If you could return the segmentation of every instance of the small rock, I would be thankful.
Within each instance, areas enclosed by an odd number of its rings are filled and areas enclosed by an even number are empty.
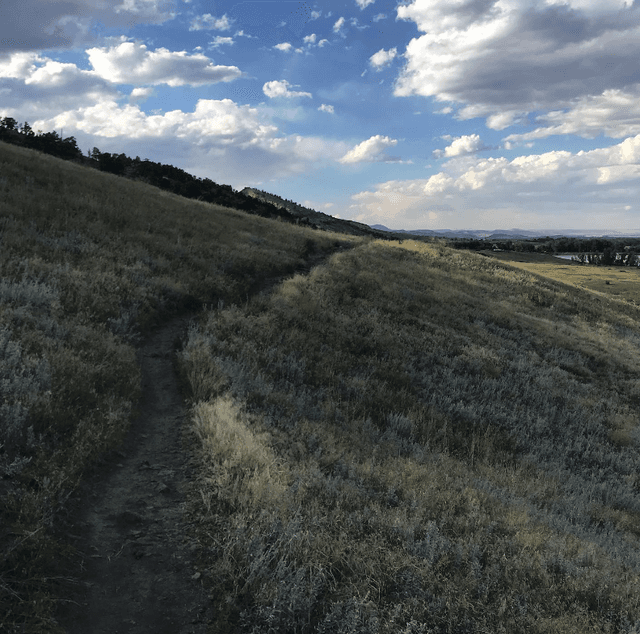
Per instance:
[[[193,580],[197,580],[201,578],[201,576],[202,576],[200,572],[196,572],[192,577]]]

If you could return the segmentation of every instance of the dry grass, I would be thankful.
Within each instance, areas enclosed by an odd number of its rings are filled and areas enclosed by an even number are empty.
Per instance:
[[[168,195],[143,185],[81,168],[21,149],[0,145],[0,336],[3,442],[0,457],[3,522],[0,527],[0,630],[56,633],[55,606],[65,589],[55,579],[68,552],[57,539],[66,497],[92,464],[117,444],[127,427],[140,386],[134,344],[164,314],[190,307],[205,307],[179,358],[181,373],[190,390],[193,434],[198,440],[201,466],[189,503],[201,549],[200,571],[216,601],[212,632],[370,633],[531,632],[635,632],[640,626],[638,519],[640,515],[640,460],[637,404],[640,397],[640,312],[632,301],[581,289],[566,271],[597,272],[577,265],[518,263],[521,268],[439,244],[371,242],[319,233]],[[310,254],[326,254],[351,245],[305,275],[295,273]],[[525,266],[546,266],[559,280],[524,270]],[[268,292],[255,293],[280,277],[287,277]]]
[[[0,631],[55,632],[55,601],[67,590],[59,585],[68,556],[59,536],[67,498],[90,467],[119,443],[129,425],[140,388],[139,370],[135,357],[135,343],[167,314],[214,305],[246,302],[247,297],[278,276],[293,274],[312,254],[321,255],[355,239],[286,225],[218,206],[183,199],[138,182],[130,181],[0,142],[0,505]]]
[[[602,266],[583,265],[569,260],[564,260],[550,255],[513,252],[484,252],[488,255],[522,270],[564,283],[597,292],[606,296],[627,301],[636,305],[640,305],[640,269],[636,267]]]
[[[630,632],[640,616],[637,588],[640,572],[634,523],[640,511],[637,402],[640,335],[637,310],[629,305],[597,301],[587,292],[532,275],[478,255],[406,241],[401,244],[374,242],[332,257],[328,264],[284,282],[271,294],[242,307],[210,311],[191,335],[182,357],[183,370],[192,377],[194,413],[230,397],[243,414],[246,428],[270,448],[269,457],[283,475],[279,506],[235,497],[237,486],[209,488],[203,475],[202,490],[211,492],[203,519],[201,540],[216,539],[201,568],[219,602],[214,631],[370,632]],[[211,451],[209,469],[224,471],[224,455]]]

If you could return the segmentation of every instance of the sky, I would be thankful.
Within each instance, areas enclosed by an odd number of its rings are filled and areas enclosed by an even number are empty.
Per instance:
[[[323,0],[304,2],[296,0],[2,0],[0,7],[0,116],[29,122],[33,129],[75,136],[81,149],[120,153],[170,164],[237,189],[255,187],[337,217],[399,229],[489,229],[640,231],[640,0],[405,0]]]

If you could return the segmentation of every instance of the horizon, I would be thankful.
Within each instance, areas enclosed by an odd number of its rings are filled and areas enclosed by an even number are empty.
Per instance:
[[[515,227],[511,228],[496,228],[492,229],[463,227],[465,228],[453,229],[448,228],[442,229],[415,229],[412,231],[431,231],[441,233],[450,232],[461,233],[465,232],[474,233],[485,233],[488,235],[499,233],[528,234],[535,234],[535,237],[544,236],[555,237],[553,236],[570,237],[613,237],[618,238],[640,236],[640,229],[630,230],[627,232],[621,232],[609,229],[555,229],[544,228],[531,230],[527,230]],[[388,231],[406,231],[403,229],[393,228],[380,224],[369,225],[373,228],[382,228]]]
[[[29,122],[33,128],[74,136],[84,153],[94,147],[172,164],[192,174],[237,188],[254,187],[339,218],[402,230],[461,231],[470,226],[520,227],[524,231],[545,231],[551,226],[623,234],[639,231],[640,169],[640,4],[619,0],[546,0],[543,4],[525,0],[456,1],[417,0],[395,3],[373,0],[212,3],[201,0],[128,0],[108,6],[94,0],[74,0],[68,3],[7,0],[0,11],[0,116]]]

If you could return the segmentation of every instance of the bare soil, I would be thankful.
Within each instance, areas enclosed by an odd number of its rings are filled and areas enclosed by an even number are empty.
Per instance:
[[[71,529],[78,535],[76,547],[80,553],[82,573],[78,595],[71,598],[59,620],[69,634],[200,634],[206,632],[210,602],[194,563],[199,545],[189,539],[189,519],[185,514],[185,500],[195,463],[190,463],[189,438],[185,433],[186,411],[173,364],[177,342],[185,338],[189,317],[174,318],[151,334],[138,352],[142,371],[143,393],[139,406],[140,412],[122,447],[88,479],[77,499],[78,512]]]

